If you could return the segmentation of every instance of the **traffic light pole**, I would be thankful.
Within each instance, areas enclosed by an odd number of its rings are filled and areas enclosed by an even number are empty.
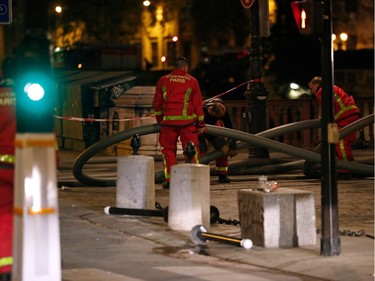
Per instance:
[[[249,74],[250,78],[245,95],[248,111],[248,116],[249,133],[254,134],[267,130],[266,104],[268,97],[268,93],[263,82],[262,59],[262,52],[260,38],[259,9],[259,1],[254,1],[254,2],[250,9],[250,69]],[[257,158],[269,158],[269,153],[267,149],[261,148],[254,148],[251,156]]]
[[[292,11],[301,34],[315,34],[321,36],[321,56],[322,78],[321,135],[322,152],[321,153],[321,168],[322,172],[321,183],[321,226],[322,230],[321,241],[321,254],[324,256],[332,256],[339,255],[341,251],[338,220],[338,197],[337,186],[336,163],[336,154],[335,145],[338,140],[336,139],[339,134],[334,117],[334,96],[333,89],[334,65],[332,39],[333,28],[332,27],[332,0],[328,0],[323,3],[321,0],[305,0],[301,1],[296,1],[291,3]]]
[[[323,79],[322,92],[322,108],[321,123],[322,153],[321,159],[322,167],[321,192],[321,226],[322,230],[321,237],[321,255],[326,256],[331,256],[340,255],[341,251],[341,246],[339,234],[338,217],[338,196],[337,187],[336,164],[336,156],[335,143],[328,143],[328,130],[329,124],[334,123],[333,78],[334,67],[333,60],[332,33],[332,0],[325,1],[324,10],[326,17],[324,20],[324,31],[322,37],[322,75]]]

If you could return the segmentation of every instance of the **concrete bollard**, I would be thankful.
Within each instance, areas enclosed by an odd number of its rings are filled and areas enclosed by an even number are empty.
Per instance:
[[[121,208],[128,208],[151,209],[155,209],[155,193],[154,170],[154,158],[150,156],[137,155],[118,157],[116,192],[116,207]]]
[[[307,246],[316,244],[316,227],[315,208],[314,193],[305,191],[285,188],[280,188],[273,192],[267,193],[260,191],[256,191],[243,189],[238,191],[238,202],[239,214],[241,225],[241,231],[242,237],[250,238],[256,246],[269,248]]]
[[[210,181],[209,166],[207,165],[186,163],[172,166],[171,171],[169,206],[168,223],[169,227],[173,230],[189,231],[196,225],[204,225],[207,229],[210,225]]]

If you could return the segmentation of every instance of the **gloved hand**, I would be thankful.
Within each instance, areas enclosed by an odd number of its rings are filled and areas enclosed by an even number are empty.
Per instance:
[[[227,142],[229,142],[229,150],[227,154],[227,156],[232,157],[234,157],[238,155],[237,147],[236,142],[236,140],[231,139]]]
[[[236,140],[231,139],[230,138],[228,142],[229,144],[229,148],[232,149],[236,150],[237,149]]]
[[[220,150],[225,156],[227,156],[229,151],[229,146],[226,144],[222,146]]]
[[[222,151],[224,153],[225,150],[227,152],[229,148],[225,139],[221,137],[216,137],[214,138],[213,138],[211,142],[213,147],[216,151]],[[224,146],[227,146],[227,148],[224,148],[224,152],[223,149]]]
[[[163,115],[156,115],[155,118],[156,116],[156,120],[159,125],[163,120]]]

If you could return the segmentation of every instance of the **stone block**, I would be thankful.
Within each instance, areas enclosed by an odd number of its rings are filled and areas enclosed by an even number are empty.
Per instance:
[[[171,167],[171,175],[170,190],[168,214],[168,225],[172,230],[189,231],[196,225],[204,225],[208,230],[210,226],[210,185],[209,166],[207,165],[186,163],[184,164],[178,164]]]
[[[118,157],[116,192],[116,207],[123,208],[153,209],[155,208],[155,192],[154,169],[154,158],[150,156],[136,155],[131,155],[133,156]]]
[[[237,194],[238,200],[239,217],[241,225],[241,237],[251,239],[254,245],[267,248],[290,247],[295,247],[316,244],[316,223],[314,194],[311,192],[285,188],[280,188],[272,192],[268,193],[261,191],[246,189],[239,190]]]

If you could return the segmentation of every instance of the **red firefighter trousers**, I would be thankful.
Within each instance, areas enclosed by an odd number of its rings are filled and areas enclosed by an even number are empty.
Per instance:
[[[356,132],[355,132],[346,136],[342,139],[336,144],[336,152],[339,159],[349,161],[354,161],[354,160],[351,147],[355,141],[356,139]],[[355,115],[348,116],[348,117],[338,122],[338,128],[340,129],[358,120],[359,119],[359,115],[355,114]],[[348,172],[345,170],[340,170],[340,172]]]
[[[199,146],[198,133],[197,129],[195,125],[183,127],[178,127],[162,126],[160,130],[159,138],[159,142],[162,148],[161,151],[163,155],[164,163],[164,168],[165,180],[169,183],[170,179],[171,166],[177,164],[176,154],[177,152],[177,142],[179,137],[182,144],[182,148],[185,149],[186,145],[190,141],[194,143],[196,149],[196,153],[193,159],[193,163],[199,163]],[[187,159],[185,156],[185,162]]]

